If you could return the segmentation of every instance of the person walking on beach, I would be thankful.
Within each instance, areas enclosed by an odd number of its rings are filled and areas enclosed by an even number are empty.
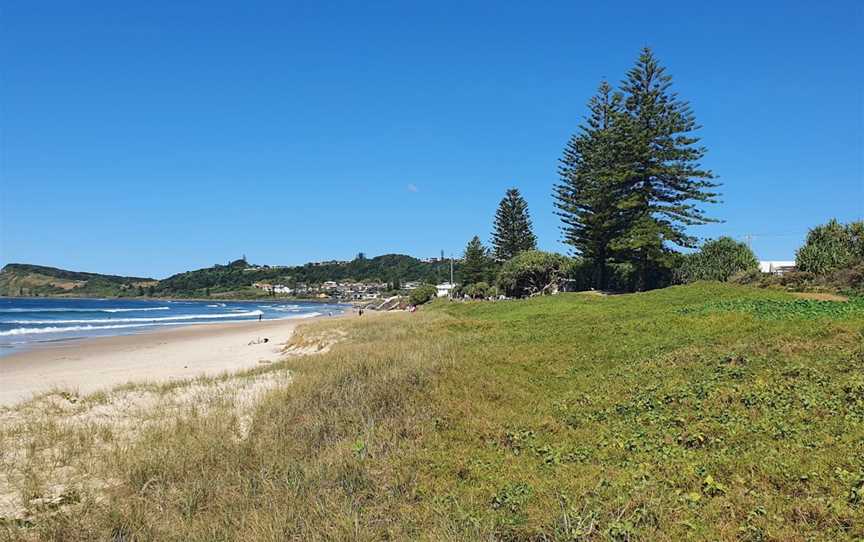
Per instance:
[[[259,322],[262,321],[263,315],[263,313],[259,313],[259,317],[258,320]]]

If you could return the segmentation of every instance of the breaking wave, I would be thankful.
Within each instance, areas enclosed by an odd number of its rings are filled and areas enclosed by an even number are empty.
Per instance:
[[[35,328],[17,328],[5,331],[0,331],[0,336],[11,336],[37,334],[58,333],[67,333],[77,331],[95,331],[113,329],[140,328],[145,327],[183,325],[206,324],[210,322],[165,322],[163,323],[127,324],[95,326],[87,325],[58,327],[54,326]],[[228,323],[238,323],[245,322],[244,320],[228,321]]]
[[[0,309],[0,313],[17,313],[60,312],[101,312],[110,313],[133,312],[144,312],[162,310],[170,310],[170,307],[156,307],[134,308],[116,308],[112,309],[96,308],[56,308],[16,308]]]
[[[204,319],[216,319],[258,316],[264,314],[259,310],[238,313],[222,314],[199,314],[178,316],[143,318],[114,318],[92,319],[38,320],[18,320],[0,321],[0,323],[9,324],[81,324],[104,323],[160,322],[179,321],[184,321]]]

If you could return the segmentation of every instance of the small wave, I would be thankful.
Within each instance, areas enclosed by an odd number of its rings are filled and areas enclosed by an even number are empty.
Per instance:
[[[170,307],[156,307],[134,308],[118,308],[114,309],[92,308],[61,308],[55,307],[53,308],[18,308],[0,309],[0,313],[4,313],[59,312],[105,312],[109,313],[128,312],[144,312],[162,310],[170,310]]]
[[[158,322],[177,321],[183,321],[205,319],[214,319],[244,317],[250,317],[262,315],[262,311],[257,310],[240,313],[220,314],[200,314],[179,316],[144,318],[75,319],[55,320],[20,320],[0,321],[0,323],[7,324],[83,324],[106,323]]]
[[[273,311],[280,312],[296,312],[301,310],[300,305],[276,305],[278,306],[261,307],[263,308],[267,308]]]
[[[309,313],[305,313],[287,317],[284,319],[299,319],[312,318],[317,317],[322,315],[322,313],[316,312],[313,312]]]
[[[141,311],[145,312],[149,311],[166,310],[170,310],[170,307],[149,307],[145,308],[128,308],[106,309],[102,309],[106,312],[112,313],[129,312],[136,312]]]

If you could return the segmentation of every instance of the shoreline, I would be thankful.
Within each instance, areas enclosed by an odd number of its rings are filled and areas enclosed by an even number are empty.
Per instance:
[[[72,299],[79,300],[83,299],[100,300],[109,300],[176,301],[221,302],[282,302],[286,301],[297,302],[306,302],[316,304],[335,304],[352,305],[356,300],[341,300],[338,298],[312,298],[278,297],[266,296],[257,298],[205,297],[201,298],[195,297],[159,297],[137,296],[100,296],[96,297],[90,296],[59,295],[45,296],[18,296],[0,295],[0,300],[5,299],[19,300],[22,299]]]
[[[161,382],[207,376],[247,369],[279,360],[282,356],[281,350],[298,326],[306,322],[351,316],[351,310],[333,316],[182,326],[175,328],[153,330],[135,334],[104,337],[91,337],[49,344],[44,343],[24,351],[7,354],[0,358],[0,409],[22,403],[36,395],[58,388],[70,389],[82,394],[105,390],[127,383]]]

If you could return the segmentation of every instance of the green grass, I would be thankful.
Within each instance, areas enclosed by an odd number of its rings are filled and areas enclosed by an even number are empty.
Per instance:
[[[165,423],[148,426],[135,441],[89,450],[80,434],[73,458],[113,484],[100,490],[76,489],[75,502],[6,526],[11,537],[53,540],[692,540],[861,540],[864,534],[864,316],[859,310],[781,310],[782,317],[767,317],[754,307],[800,306],[784,293],[706,283],[639,294],[606,297],[576,294],[499,303],[435,304],[417,313],[322,323],[303,329],[307,338],[339,325],[348,337],[322,356],[288,360],[264,370],[291,370],[293,383],[268,393],[255,405],[245,431],[230,408],[188,408]]]
[[[681,309],[681,314],[691,314],[717,312],[746,312],[759,318],[768,319],[836,318],[849,317],[861,318],[864,314],[864,297],[856,297],[846,301],[833,301],[798,299],[760,299],[744,298],[710,302],[700,306]]]

